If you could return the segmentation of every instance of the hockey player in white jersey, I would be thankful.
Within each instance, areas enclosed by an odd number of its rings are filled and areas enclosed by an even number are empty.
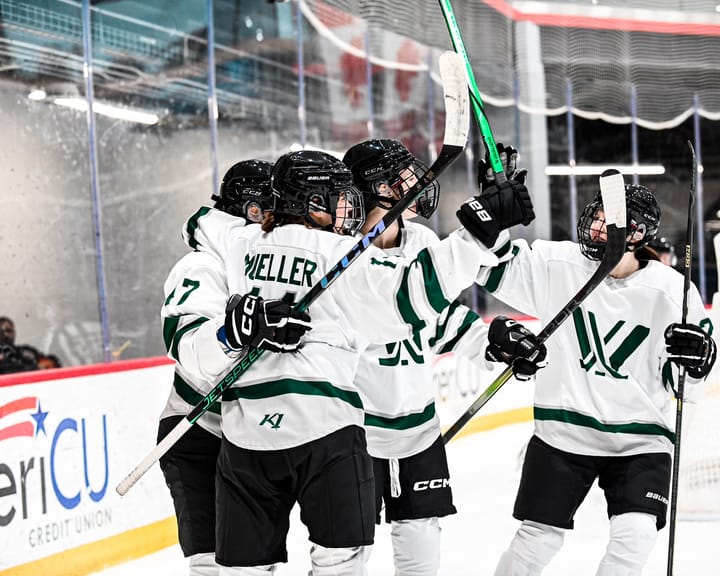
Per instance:
[[[477,314],[456,300],[436,319],[431,319],[405,340],[370,345],[360,357],[355,383],[363,400],[368,451],[373,458],[375,480],[376,520],[379,524],[384,500],[386,521],[391,523],[391,535],[397,576],[431,576],[437,574],[440,566],[441,529],[438,518],[456,512],[452,499],[447,459],[435,406],[436,387],[433,382],[432,355],[452,351],[465,356],[485,369],[492,366],[486,358],[488,343],[488,327]],[[372,139],[353,145],[346,153],[342,161],[351,169],[355,185],[362,193],[367,216],[362,232],[369,232],[404,193],[427,169],[400,141],[387,139]],[[415,204],[375,242],[387,254],[413,258],[424,248],[439,243],[437,235],[428,227],[410,221],[416,214],[426,219],[431,217],[438,204],[439,186],[436,182],[421,195]],[[490,332],[506,338],[492,344],[507,351],[511,363],[521,350],[532,351],[537,347],[534,334],[515,322],[512,330],[496,329]],[[526,377],[535,372],[544,352],[541,348],[531,361],[515,362],[516,373]],[[526,347],[518,349],[516,343],[525,340]]]
[[[223,263],[214,255],[202,250],[193,228],[197,217],[213,218],[220,226],[232,222],[259,222],[264,211],[273,207],[270,185],[271,163],[257,160],[246,160],[234,164],[225,174],[218,194],[212,195],[215,210],[204,206],[189,220],[184,234],[195,250],[181,258],[172,269],[164,285],[165,300],[162,310],[163,334],[168,355],[175,360],[179,360],[177,344],[183,333],[195,328],[207,319],[224,312],[228,294]],[[160,460],[160,465],[173,499],[178,527],[178,538],[183,553],[189,560],[189,576],[217,576],[219,568],[215,561],[215,471],[221,436],[220,406],[215,404]],[[202,398],[201,385],[184,370],[179,362],[175,366],[173,386],[159,423],[158,442],[168,434],[175,426]],[[282,345],[288,348],[299,341],[299,332],[284,332]],[[274,308],[276,314],[290,316],[290,307],[282,302]]]
[[[296,353],[266,356],[222,394],[223,439],[218,460],[216,554],[223,575],[252,575],[273,573],[275,563],[287,561],[286,540],[291,507],[297,502],[312,542],[311,563],[314,576],[365,574],[364,547],[372,543],[374,532],[373,466],[366,449],[363,404],[353,380],[360,353],[370,341],[409,339],[419,323],[436,318],[466,286],[471,285],[481,266],[496,265],[498,259],[469,233],[461,228],[436,245],[421,251],[415,259],[388,256],[370,245],[311,306],[312,326]],[[242,347],[243,309],[256,296],[294,301],[300,298],[357,244],[355,240],[332,233],[340,227],[350,232],[362,224],[362,203],[348,169],[332,156],[315,150],[285,154],[275,164],[271,179],[276,198],[275,209],[263,221],[262,230],[255,226],[204,229],[204,218],[197,219],[195,232],[203,232],[224,262],[229,293],[244,296],[231,299],[227,311],[184,333],[177,344],[181,363],[198,381],[213,381],[233,364],[227,353]],[[532,210],[525,190],[506,190],[495,206],[486,206],[498,230],[519,223],[520,206]]]
[[[656,541],[657,533],[666,523],[674,432],[673,390],[680,364],[687,369],[687,389],[699,384],[708,374],[717,356],[711,325],[696,287],[690,285],[687,324],[681,325],[684,276],[660,262],[645,246],[657,233],[661,212],[653,192],[641,185],[626,185],[627,236],[626,252],[618,265],[547,342],[548,367],[537,374],[534,402],[535,431],[528,445],[513,515],[522,522],[509,547],[499,560],[495,576],[538,576],[561,547],[565,531],[573,528],[574,514],[596,478],[605,495],[610,526],[609,544],[596,572],[597,576],[639,576]],[[478,277],[482,285],[498,299],[547,323],[591,276],[603,255],[607,236],[600,192],[583,210],[577,225],[579,243],[536,240],[531,247],[523,240],[509,242],[497,252],[510,260]],[[510,161],[509,178],[513,177],[514,149],[499,147]],[[481,163],[481,186],[488,185],[488,161]]]

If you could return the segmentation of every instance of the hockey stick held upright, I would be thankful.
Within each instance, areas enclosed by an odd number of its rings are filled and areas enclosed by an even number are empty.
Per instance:
[[[471,97],[472,108],[481,133],[482,138],[490,160],[496,183],[501,184],[507,179],[492,131],[485,112],[484,107],[474,75],[455,16],[450,0],[439,0],[439,1],[455,52],[462,57],[464,65]]]
[[[590,278],[571,299],[546,325],[537,336],[539,344],[543,344],[619,263],[625,253],[626,239],[626,214],[624,181],[622,176],[617,170],[609,169],[600,176],[600,185],[607,228],[607,241],[604,255],[596,270]],[[443,442],[447,444],[495,394],[513,375],[512,368],[508,366],[449,428],[443,435]]]
[[[443,144],[436,160],[430,167],[370,232],[360,239],[338,263],[298,301],[294,308],[301,311],[307,310],[311,303],[325,291],[357,258],[378,237],[411,206],[429,185],[462,154],[466,144],[469,126],[469,104],[468,91],[461,58],[453,52],[445,52],[439,58],[439,68],[442,79],[446,114]],[[233,367],[213,388],[171,431],[116,487],[116,491],[122,496],[188,431],[203,414],[221,398],[223,392],[239,379],[263,354],[263,350],[251,347],[236,363]]]
[[[678,378],[676,405],[675,440],[673,453],[670,501],[668,553],[667,560],[667,576],[673,576],[674,568],[674,551],[679,481],[679,469],[685,384],[687,369],[681,366]],[[697,181],[697,157],[692,143],[688,140],[688,145],[690,149],[692,158],[692,177],[689,196],[684,257],[684,276],[682,310],[682,324],[687,323],[688,307],[688,296],[690,285],[693,231],[694,226],[693,215]]]

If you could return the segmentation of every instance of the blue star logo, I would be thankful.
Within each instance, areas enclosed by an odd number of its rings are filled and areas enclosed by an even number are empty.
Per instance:
[[[41,409],[40,401],[38,400],[37,412],[30,415],[36,422],[36,438],[41,431],[46,435],[47,435],[44,422],[48,414],[48,412]]]

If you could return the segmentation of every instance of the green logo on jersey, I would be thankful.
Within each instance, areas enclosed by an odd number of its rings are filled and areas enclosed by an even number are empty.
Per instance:
[[[386,344],[387,357],[378,359],[381,366],[396,366],[400,364],[404,366],[409,364],[410,360],[416,364],[424,364],[424,358],[422,352],[422,344],[418,332],[416,332],[411,340],[404,340],[401,342],[395,342]],[[409,355],[410,359],[404,358],[401,359],[403,349],[405,349]]]
[[[262,426],[267,423],[273,429],[279,429],[282,420],[285,414],[279,413],[275,413],[273,414],[265,414],[259,425]]]
[[[601,376],[608,374],[617,379],[625,379],[629,377],[620,372],[621,367],[647,337],[650,331],[648,327],[637,325],[628,332],[623,329],[626,323],[623,319],[619,321],[604,335],[600,334],[594,313],[588,311],[589,331],[582,312],[579,307],[572,313],[581,354],[580,364],[583,369],[589,372],[594,366],[596,375]],[[627,334],[621,342],[615,346],[615,351],[608,356],[609,348],[613,340],[617,342],[618,338],[615,337],[622,331]],[[603,366],[604,372],[600,366],[596,366],[598,362]]]

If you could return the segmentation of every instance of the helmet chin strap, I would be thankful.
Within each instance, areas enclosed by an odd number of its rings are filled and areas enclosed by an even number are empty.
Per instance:
[[[334,229],[334,217],[328,225],[323,225],[318,222],[314,220],[309,211],[305,216],[306,222],[310,224],[314,228],[332,232]]]

